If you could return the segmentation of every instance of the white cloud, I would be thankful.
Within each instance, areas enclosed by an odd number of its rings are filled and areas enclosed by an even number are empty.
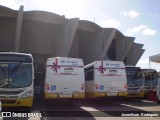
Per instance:
[[[148,66],[149,62],[149,58],[145,58],[141,60],[137,63],[145,65],[147,64]]]
[[[150,29],[146,28],[148,29],[143,30],[142,34],[143,33],[145,35],[155,35],[156,34],[156,30]]]
[[[133,27],[131,30],[132,33],[137,33],[146,28],[148,27],[145,25],[140,25],[136,27]]]
[[[112,18],[108,19],[105,19],[99,22],[98,24],[102,27],[108,27],[117,28],[121,26],[121,24],[116,20]]]
[[[148,27],[145,25],[141,25],[131,28],[127,29],[126,35],[127,34],[128,35],[132,35],[136,33],[140,32]]]
[[[135,18],[139,16],[139,13],[133,10],[129,10],[131,11],[123,12],[124,17],[125,16],[129,16],[127,17]]]
[[[137,33],[141,33],[145,35],[156,35],[156,30],[150,29],[149,30],[148,26],[144,25],[140,25],[132,28],[128,28],[126,34],[128,35],[132,35]]]

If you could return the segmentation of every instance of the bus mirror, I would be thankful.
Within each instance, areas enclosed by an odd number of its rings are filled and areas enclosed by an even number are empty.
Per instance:
[[[129,73],[127,73],[127,75],[132,75]]]
[[[34,65],[34,71],[37,72],[38,72],[38,65]]]

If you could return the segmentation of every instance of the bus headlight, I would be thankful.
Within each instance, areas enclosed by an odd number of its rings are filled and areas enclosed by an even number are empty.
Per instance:
[[[25,93],[19,98],[26,98],[30,96],[32,92],[33,91],[29,91]]]

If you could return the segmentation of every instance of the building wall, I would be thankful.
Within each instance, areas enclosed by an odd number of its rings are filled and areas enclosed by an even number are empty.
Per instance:
[[[16,23],[16,19],[12,18],[10,18],[0,17],[0,52],[5,51],[13,51],[14,44],[15,40],[14,42],[15,38],[14,40],[15,36]]]
[[[108,55],[114,60],[124,61],[127,64],[131,65],[135,65],[138,61],[144,52],[143,45],[138,44],[134,42],[135,37],[129,37],[122,34],[121,32],[114,28],[103,28],[92,22],[83,20],[79,20],[79,18],[68,19],[64,16],[60,16],[56,14],[48,12],[42,11],[23,11],[23,6],[17,11],[13,10],[0,6],[0,51],[14,51],[19,52],[30,53],[33,55],[35,64],[44,65],[48,57],[53,57],[57,56],[64,57],[68,57],[66,56],[73,57],[82,58],[85,64],[88,64],[94,61],[107,59]],[[110,52],[111,54],[106,54]]]
[[[88,32],[83,30],[79,30],[79,57],[83,59],[85,64],[88,64],[94,61],[99,60],[101,59],[101,55],[104,50],[105,46],[104,39],[103,33],[104,34],[103,30],[95,32],[90,32],[90,31]]]

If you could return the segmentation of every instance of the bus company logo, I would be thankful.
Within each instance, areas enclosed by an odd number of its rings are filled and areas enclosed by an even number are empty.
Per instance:
[[[109,66],[109,63],[106,63],[106,66]]]
[[[120,66],[120,64],[111,64],[109,65],[115,67],[119,68]]]
[[[65,63],[65,60],[61,60],[61,63]]]

